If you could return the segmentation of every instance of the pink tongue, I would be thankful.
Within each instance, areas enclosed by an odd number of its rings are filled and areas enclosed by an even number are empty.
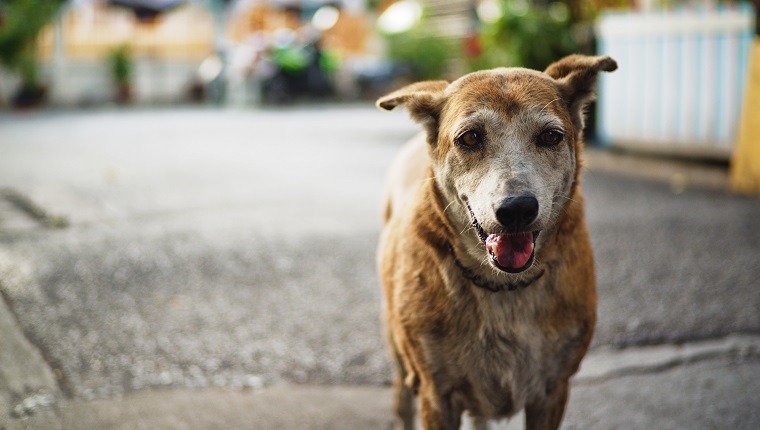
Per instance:
[[[486,242],[486,247],[492,254],[498,263],[503,267],[516,269],[521,268],[526,265],[532,255],[534,246],[533,241],[533,232],[526,232],[513,235],[506,235],[492,234],[487,237]]]

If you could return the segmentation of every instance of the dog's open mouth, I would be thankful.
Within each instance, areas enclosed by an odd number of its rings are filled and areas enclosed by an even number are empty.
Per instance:
[[[490,234],[484,241],[492,262],[496,267],[503,271],[511,273],[518,273],[528,269],[532,265],[535,255],[535,242],[538,236],[539,232],[524,232],[512,234]]]
[[[531,267],[535,257],[535,243],[541,231],[536,231],[496,234],[490,234],[485,232],[478,222],[471,208],[468,206],[473,224],[480,238],[485,245],[490,257],[491,263],[497,268],[505,272],[512,273],[519,273],[526,270]]]

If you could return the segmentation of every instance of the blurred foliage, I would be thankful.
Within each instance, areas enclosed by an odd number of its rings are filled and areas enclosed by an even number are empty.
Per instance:
[[[273,50],[272,55],[273,62],[284,71],[292,73],[296,73],[307,69],[315,58],[320,68],[326,73],[331,73],[335,72],[340,68],[341,60],[338,54],[330,50],[321,50],[317,51],[313,46],[293,45],[292,46],[278,47]]]
[[[473,23],[473,33],[464,39],[445,38],[433,33],[424,13],[420,21],[410,31],[385,36],[388,46],[388,54],[390,58],[411,68],[418,79],[433,79],[445,77],[447,71],[458,70],[463,66],[472,70],[517,66],[542,70],[551,63],[564,56],[574,53],[593,53],[594,47],[593,32],[591,23],[601,10],[624,0],[598,0],[591,2],[572,0],[545,2],[522,0],[498,0],[502,15],[492,23]]]
[[[340,69],[342,61],[339,54],[331,50],[323,50],[320,55],[318,60],[320,68],[325,72],[329,74],[335,73]]]
[[[579,23],[590,22],[594,20],[605,10],[629,10],[633,4],[630,0],[562,0],[570,9],[573,21]],[[671,0],[674,1],[684,1],[682,0]],[[665,1],[672,1],[670,0],[662,0]]]
[[[107,60],[112,79],[117,84],[122,85],[130,83],[134,72],[134,63],[132,50],[129,45],[124,44],[115,48],[108,53]]]
[[[493,23],[484,25],[481,33],[482,55],[469,61],[472,70],[488,68],[519,66],[543,71],[549,64],[566,55],[587,51],[593,48],[590,34],[584,34],[584,28],[575,23],[569,6],[561,2],[553,2],[543,7],[535,6],[524,0],[501,0],[503,15]]]
[[[282,69],[288,72],[296,72],[305,69],[309,63],[308,52],[300,46],[287,46],[283,47],[278,47],[274,49],[272,55],[274,63]]]
[[[461,50],[459,41],[434,35],[426,28],[424,15],[422,20],[414,27],[407,32],[385,36],[388,43],[388,54],[390,58],[409,67],[414,75],[414,79],[437,79],[444,76],[448,62],[460,56]]]
[[[0,64],[19,73],[24,84],[33,87],[39,86],[35,48],[38,33],[56,16],[58,11],[65,2],[64,0],[0,0]]]
[[[20,56],[17,61],[18,61],[17,69],[22,81],[24,85],[30,88],[36,88],[40,87],[39,76],[39,67],[37,59],[33,52],[25,51]]]

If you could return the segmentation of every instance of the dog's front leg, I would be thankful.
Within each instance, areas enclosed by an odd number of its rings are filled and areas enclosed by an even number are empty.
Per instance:
[[[397,423],[396,427],[405,430],[414,430],[414,419],[415,415],[414,400],[414,395],[413,388],[407,385],[408,372],[402,358],[398,352],[394,351],[394,357],[396,368],[393,384],[394,394],[394,409],[397,419]]]
[[[426,384],[423,382],[420,387],[419,397],[420,403],[420,415],[421,421],[425,430],[456,430],[460,429],[462,410],[454,406],[451,401],[450,396],[442,396],[436,393],[431,384]]]
[[[553,391],[548,394],[547,398],[541,400],[541,401],[528,404],[525,409],[526,419],[526,430],[557,430],[560,425],[564,411],[568,396],[568,390],[569,382],[565,380],[556,385]]]

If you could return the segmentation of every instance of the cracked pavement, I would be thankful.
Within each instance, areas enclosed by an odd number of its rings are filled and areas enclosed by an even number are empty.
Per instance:
[[[89,112],[44,112],[0,117],[0,187],[26,199],[42,218],[0,193],[0,287],[5,303],[0,303],[0,428],[232,428],[258,422],[257,428],[387,428],[390,421],[389,365],[380,324],[380,293],[374,267],[382,180],[395,151],[418,129],[405,115],[352,106],[266,111],[186,109]],[[656,179],[659,167],[623,172],[622,158],[597,157],[590,151],[584,181],[588,222],[594,244],[599,295],[599,320],[591,353],[574,385],[564,428],[754,428],[759,421],[760,305],[760,202],[713,189],[673,187]],[[318,413],[304,405],[321,404]]]

